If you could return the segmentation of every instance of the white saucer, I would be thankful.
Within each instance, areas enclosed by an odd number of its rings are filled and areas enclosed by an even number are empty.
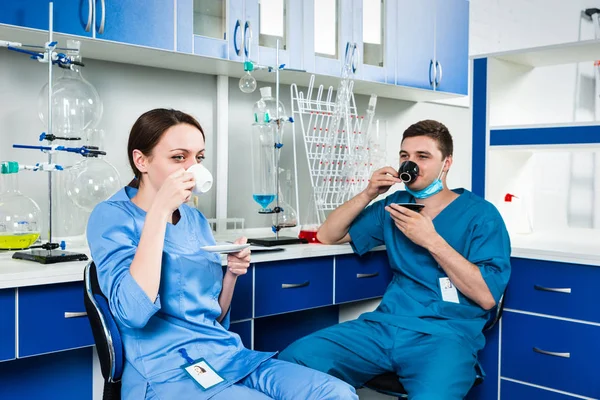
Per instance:
[[[220,253],[225,254],[238,252],[246,248],[250,247],[250,244],[239,244],[222,243],[214,245],[205,246],[200,249],[209,252]]]

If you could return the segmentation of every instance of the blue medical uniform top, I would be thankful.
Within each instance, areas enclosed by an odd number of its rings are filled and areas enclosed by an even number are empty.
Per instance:
[[[222,314],[218,300],[222,287],[223,272],[219,255],[201,250],[202,246],[216,244],[208,222],[200,212],[184,204],[179,209],[181,218],[177,224],[167,223],[162,260],[161,280],[158,298],[153,303],[130,274],[129,268],[137,249],[147,213],[130,201],[138,189],[125,187],[108,200],[99,204],[92,213],[86,230],[92,257],[97,267],[98,278],[101,289],[106,296],[122,336],[126,361],[122,381],[123,399],[144,399],[148,390],[164,399],[208,399],[228,386],[242,379],[275,354],[252,351],[245,348],[237,334],[228,331],[229,313],[221,323],[215,320]],[[185,348],[192,360],[203,358],[227,381],[204,391],[179,367],[186,363],[177,349]]]
[[[476,351],[484,347],[485,341],[482,330],[489,317],[488,312],[458,291],[459,304],[442,300],[439,278],[448,276],[426,249],[413,243],[395,225],[390,215],[384,208],[389,204],[414,202],[414,198],[405,191],[398,191],[366,207],[353,222],[349,231],[353,250],[360,255],[379,245],[385,245],[393,275],[382,301],[375,311],[361,315],[362,319],[382,322],[423,333],[456,336]],[[433,220],[436,231],[460,254],[478,267],[494,299],[498,302],[506,287],[510,274],[510,240],[504,223],[498,211],[492,204],[464,189],[455,189],[459,196],[439,213]]]

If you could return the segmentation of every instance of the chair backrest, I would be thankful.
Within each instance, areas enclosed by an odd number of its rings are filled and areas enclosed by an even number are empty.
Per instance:
[[[502,316],[504,305],[504,299],[505,295],[503,294],[500,299],[498,303],[494,309],[490,314],[490,316],[483,329],[484,332],[489,330],[492,329],[501,318]]]
[[[98,282],[95,264],[92,261],[86,266],[84,274],[84,283],[85,287],[84,300],[86,310],[95,342],[103,376],[106,382],[111,383],[120,382],[123,370],[124,362],[124,352],[120,334],[116,323],[110,311],[108,301],[100,289]]]

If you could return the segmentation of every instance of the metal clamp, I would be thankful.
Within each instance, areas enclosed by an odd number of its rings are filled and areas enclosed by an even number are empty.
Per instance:
[[[64,316],[65,319],[74,318],[86,317],[88,313],[84,312],[66,312],[65,311]]]
[[[541,291],[553,292],[558,293],[570,294],[571,292],[571,288],[551,288],[545,287],[538,285],[534,285],[534,289]]]
[[[311,281],[305,281],[307,282],[296,284],[282,284],[282,289],[287,289],[300,288],[309,286],[310,282]]]
[[[367,278],[377,277],[379,274],[379,272],[374,272],[376,273],[365,274],[367,273],[360,273],[356,274],[356,278],[358,279]]]
[[[533,347],[533,351],[537,353],[556,357],[565,358],[570,358],[571,356],[569,352],[552,352],[543,350],[536,347]]]

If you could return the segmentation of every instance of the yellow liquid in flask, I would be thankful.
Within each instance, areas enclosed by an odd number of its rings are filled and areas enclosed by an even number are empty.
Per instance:
[[[0,233],[0,249],[23,249],[27,248],[33,244],[37,240],[41,233],[29,233],[19,234],[9,233],[11,234]]]

